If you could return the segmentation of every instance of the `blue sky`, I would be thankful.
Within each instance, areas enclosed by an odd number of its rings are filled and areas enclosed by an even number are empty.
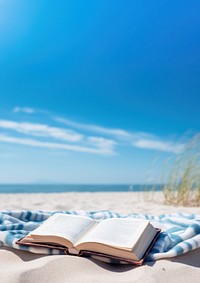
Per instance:
[[[184,148],[184,142],[179,140],[189,130],[200,132],[199,114],[200,94],[199,76],[200,72],[200,1],[50,1],[0,0],[0,153],[0,183],[34,183],[38,182],[81,183],[143,183],[148,179],[147,175],[152,168],[152,163],[159,156],[163,160],[178,155]]]

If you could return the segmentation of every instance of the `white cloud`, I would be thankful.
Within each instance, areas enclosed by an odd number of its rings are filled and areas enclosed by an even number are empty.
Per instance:
[[[37,124],[25,122],[18,122],[7,120],[0,120],[0,128],[7,130],[6,132],[10,136],[6,135],[1,135],[1,139],[0,141],[10,143],[15,143],[23,145],[27,145],[37,147],[43,147],[59,149],[75,151],[92,153],[101,154],[115,154],[114,150],[115,142],[109,139],[101,137],[88,137],[78,133],[73,130],[49,126],[44,124]],[[25,138],[24,139],[24,135],[34,136],[39,138],[42,137],[48,138],[47,141]],[[72,145],[64,143],[56,143],[51,141],[52,138],[64,142],[75,142],[77,145]],[[11,136],[10,135],[9,131],[13,131],[23,135],[19,137]]]
[[[21,112],[29,114],[32,114],[36,112],[33,108],[27,107],[15,107],[13,110],[14,113],[18,113]]]
[[[104,155],[111,155],[115,153],[112,150],[112,149],[104,147],[100,148],[87,147],[87,146],[74,145],[58,143],[50,142],[46,142],[35,140],[36,139],[21,138],[5,135],[0,134],[0,142],[16,144],[24,145],[28,146],[45,148],[52,149],[59,149],[63,150],[81,152],[90,153]]]
[[[185,145],[181,144],[177,144],[169,141],[163,141],[157,136],[143,132],[130,132],[117,128],[108,128],[96,125],[90,124],[79,123],[68,119],[64,119],[60,117],[56,117],[52,114],[43,110],[37,110],[41,114],[51,116],[52,119],[73,129],[68,129],[58,127],[54,127],[43,124],[37,124],[26,122],[19,122],[4,120],[0,120],[0,128],[14,131],[25,135],[29,135],[37,137],[45,137],[49,139],[53,138],[65,142],[76,142],[75,150],[82,151],[86,149],[88,153],[91,149],[92,152],[116,153],[113,151],[117,144],[125,146],[132,146],[143,149],[149,150],[149,149],[166,152],[169,152],[177,154],[183,151]],[[36,113],[34,109],[27,107],[14,107],[13,112]],[[66,149],[69,148],[69,145],[54,143],[50,141],[45,142],[45,146],[54,147]],[[44,146],[44,141],[33,140],[34,147],[36,143],[42,143]],[[74,129],[79,129],[83,134],[79,133]],[[72,144],[69,150],[74,150]],[[105,138],[107,137],[111,137],[111,139]],[[89,134],[94,133],[94,136]]]
[[[116,142],[112,140],[103,138],[101,137],[97,137],[91,136],[87,138],[88,142],[91,144],[95,145],[97,147],[108,148],[113,149],[113,148],[116,144]]]
[[[65,141],[67,141],[76,142],[81,140],[83,136],[75,131],[61,128],[53,127],[48,126],[44,124],[36,124],[24,122],[17,122],[6,120],[0,120],[0,128],[9,129],[9,130],[13,130],[19,133],[27,134],[40,137],[49,137],[59,139]]]
[[[133,146],[138,148],[147,149],[151,149],[160,151],[171,152],[176,154],[181,153],[184,149],[184,145],[182,144],[178,144],[162,141],[152,140],[144,139],[140,139],[134,142],[133,141]]]
[[[71,127],[76,128],[87,131],[92,132],[99,133],[107,135],[110,135],[118,137],[126,138],[130,137],[130,133],[124,130],[120,129],[115,129],[102,127],[97,125],[85,124],[79,123],[66,119],[65,119],[58,117],[54,117],[53,119],[56,121]]]
[[[165,152],[169,152],[177,154],[183,151],[185,145],[181,144],[177,144],[172,142],[166,141],[160,141],[159,138],[155,135],[143,132],[130,132],[120,129],[112,129],[103,127],[96,125],[78,123],[71,120],[65,119],[58,117],[52,118],[58,122],[59,122],[69,126],[90,132],[100,133],[106,135],[112,136],[117,141],[125,146],[133,146],[139,148],[148,150],[151,149]],[[106,139],[97,137],[88,137],[88,141],[96,144],[96,146],[105,144],[104,145],[108,147],[112,147],[117,144],[116,141]]]

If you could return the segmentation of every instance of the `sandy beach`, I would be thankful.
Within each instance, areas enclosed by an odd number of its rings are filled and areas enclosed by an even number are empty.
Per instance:
[[[87,283],[102,282],[182,282],[198,282],[200,274],[200,250],[198,249],[180,256],[166,260],[166,259],[159,260],[155,262],[146,262],[142,267],[129,266],[116,266],[103,263],[98,261],[70,256],[58,255],[48,256],[38,255],[23,251],[19,251],[8,248],[0,248],[0,258],[1,262],[0,269],[0,282],[4,283],[46,282],[50,283],[77,282]],[[122,214],[137,213],[157,215],[164,213],[174,213],[178,212],[193,213],[199,214],[200,209],[197,207],[175,207],[164,204],[162,193],[149,194],[129,192],[121,192],[119,193],[63,193],[41,194],[0,194],[1,199],[0,210],[42,210],[46,211],[75,210],[85,210],[90,211],[108,209]]]

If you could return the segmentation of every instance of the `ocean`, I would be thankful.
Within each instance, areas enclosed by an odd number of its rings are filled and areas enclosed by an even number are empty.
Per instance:
[[[128,184],[120,185],[122,184],[117,185],[117,184],[113,185],[99,184],[98,185],[94,184],[95,185],[89,184],[57,184],[59,185],[53,184],[16,184],[18,185],[12,184],[4,184],[0,185],[0,193],[53,193],[74,192],[128,192],[133,191],[138,192],[144,190],[152,190],[161,191],[161,190],[163,186],[161,185],[132,185]]]

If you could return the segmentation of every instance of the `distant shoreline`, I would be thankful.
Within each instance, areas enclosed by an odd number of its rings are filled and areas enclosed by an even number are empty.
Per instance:
[[[53,193],[76,192],[106,192],[131,192],[156,191],[161,191],[163,186],[164,185],[159,185],[157,184],[153,185],[137,184],[133,185],[123,184],[113,184],[115,185],[107,184],[98,184],[94,185],[90,184],[15,184],[0,184],[0,193],[6,194],[25,193]]]

